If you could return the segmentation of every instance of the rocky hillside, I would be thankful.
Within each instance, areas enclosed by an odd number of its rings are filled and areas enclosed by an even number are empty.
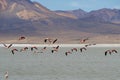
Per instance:
[[[118,9],[113,9],[103,8],[103,9],[91,11],[92,12],[86,12],[80,9],[76,10],[66,11],[62,11],[60,10],[56,11],[58,15],[59,14],[64,14],[69,15],[70,14],[76,18],[78,18],[85,21],[89,21],[102,22],[118,23],[120,23],[120,10]]]
[[[89,34],[87,33],[96,34],[120,34],[120,23],[119,25],[120,19],[120,10],[116,9],[106,9],[106,8],[89,12],[86,12],[80,9],[76,10],[66,11],[57,10],[59,11],[52,11],[48,9],[39,3],[30,1],[31,0],[0,0],[0,36],[7,36],[11,35],[13,36],[24,35],[28,35],[33,36],[31,35],[38,36],[49,36],[50,34],[53,35],[53,34],[57,36],[57,35],[62,36],[66,34],[66,36],[73,35],[80,35],[80,33]]]

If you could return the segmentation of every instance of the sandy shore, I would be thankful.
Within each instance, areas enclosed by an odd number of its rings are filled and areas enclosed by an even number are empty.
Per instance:
[[[54,47],[59,45],[61,47],[83,47],[87,44],[13,44],[14,47],[27,47],[25,46],[30,47],[34,46],[39,47],[43,47],[47,46],[48,47]],[[97,45],[92,45],[88,47],[120,47],[120,44],[95,44]],[[0,44],[0,47],[4,47],[3,44]],[[10,44],[5,44],[8,45]]]
[[[27,44],[44,44],[44,39],[46,38],[57,39],[59,40],[55,43],[60,44],[80,44],[80,39],[88,38],[90,39],[86,41],[85,44],[93,43],[100,44],[120,44],[120,35],[97,35],[93,36],[85,35],[86,36],[82,35],[83,36],[79,35],[81,36],[75,35],[68,35],[70,36],[65,35],[61,36],[57,35],[59,36],[48,36],[50,37],[46,36],[43,37],[35,36],[30,37],[32,36],[26,36],[26,39],[24,40],[19,41],[18,38],[19,37],[0,37],[0,43],[12,43],[16,44],[19,43],[20,45],[20,43],[24,44],[22,43]]]

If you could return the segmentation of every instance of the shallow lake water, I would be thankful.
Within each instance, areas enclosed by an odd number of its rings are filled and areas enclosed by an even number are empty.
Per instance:
[[[58,51],[59,52],[51,53],[51,51],[52,47],[47,48],[47,50],[42,53],[34,53],[35,49],[34,51],[30,51],[30,49],[26,51],[20,52],[19,51],[14,53],[14,56],[11,52],[11,49],[3,48],[5,47],[0,47],[0,80],[5,80],[4,75],[7,70],[9,75],[8,80],[119,80],[120,78],[120,47],[88,47],[86,51],[84,51],[81,53],[79,49],[82,47],[76,47],[78,50],[77,52],[73,52],[67,56],[66,57],[65,52],[71,50],[71,48],[75,47],[75,46],[72,47],[60,47]],[[105,56],[104,52],[109,49],[115,49],[119,52],[114,54]],[[39,52],[44,47],[40,47],[35,51]],[[17,48],[19,50],[23,47],[14,47]],[[12,48],[14,48],[13,46]]]

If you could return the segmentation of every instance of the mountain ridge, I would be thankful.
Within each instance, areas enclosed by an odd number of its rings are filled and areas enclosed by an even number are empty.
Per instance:
[[[77,37],[92,36],[100,34],[100,35],[115,34],[120,34],[120,10],[118,9],[108,9],[106,8],[87,12],[81,9],[65,11],[60,10],[58,11],[53,11],[49,9],[48,9],[41,4],[37,2],[33,2],[29,0],[0,0],[0,36],[6,36],[4,37],[11,35],[17,36],[21,35],[34,36],[54,36],[61,37],[64,35],[68,36],[72,35]],[[90,35],[87,34],[90,33]],[[83,33],[85,34],[82,34]],[[80,35],[81,34],[83,35]]]

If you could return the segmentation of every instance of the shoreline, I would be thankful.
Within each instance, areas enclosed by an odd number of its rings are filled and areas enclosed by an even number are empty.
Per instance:
[[[60,45],[58,46],[63,47],[83,47],[88,44],[13,44],[14,47],[27,47],[25,46],[30,47],[34,46],[39,47],[46,47],[44,46],[48,47],[52,47]],[[97,45],[92,45],[88,47],[120,47],[120,44],[95,44]],[[3,44],[0,44],[0,47],[4,47]],[[10,44],[5,44],[8,45]]]

